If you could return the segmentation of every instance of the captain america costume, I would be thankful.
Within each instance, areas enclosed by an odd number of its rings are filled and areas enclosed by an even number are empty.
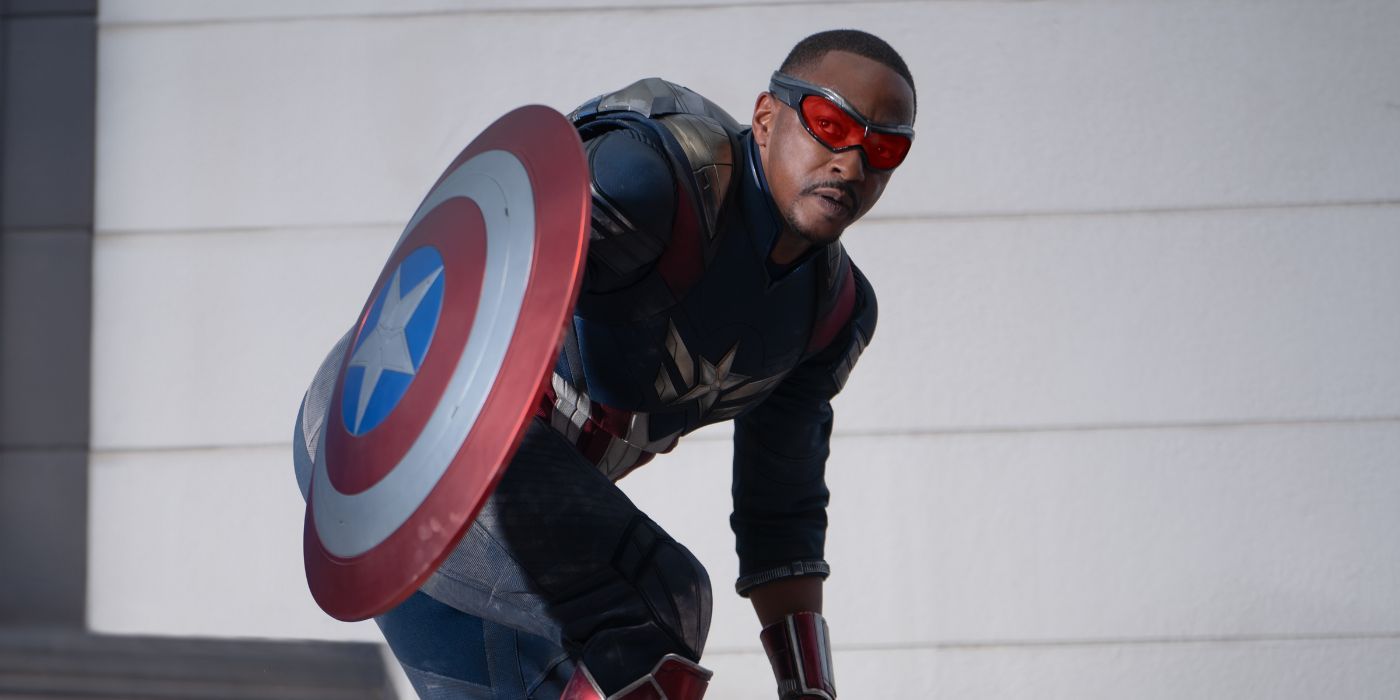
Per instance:
[[[911,147],[916,96],[908,68],[889,44],[859,29],[836,29],[802,38],[758,96],[749,128],[686,88],[651,77],[587,102],[565,119],[545,108],[521,108],[497,122],[460,154],[420,208],[394,251],[356,328],[365,328],[380,299],[393,301],[392,321],[348,333],[323,362],[298,414],[294,461],[307,510],[307,580],[326,613],[349,621],[373,615],[420,696],[433,699],[700,700],[711,675],[698,664],[710,625],[711,583],[700,561],[631,503],[615,482],[703,425],[735,420],[731,524],[740,561],[736,590],[754,604],[780,699],[835,700],[831,647],[822,608],[827,499],[825,471],[833,420],[831,402],[875,332],[875,293],[839,243],[841,232],[872,208]],[[543,217],[555,224],[526,228],[555,261],[531,266],[531,286],[560,298],[558,305],[533,304],[536,333],[511,346],[512,381],[482,380],[500,386],[504,409],[490,414],[498,440],[454,471],[437,462],[338,462],[332,476],[322,433],[330,416],[341,454],[395,456],[396,442],[356,441],[371,385],[350,410],[335,410],[353,380],[346,353],[377,332],[392,340],[364,372],[419,371],[405,325],[434,288],[430,264],[415,272],[407,265],[422,241],[440,241],[459,274],[481,264],[451,241],[482,235],[479,217],[420,234],[413,224],[436,206],[448,181],[490,199],[493,222]],[[422,416],[429,427],[455,423],[461,399],[431,404],[431,383],[388,438],[397,441]],[[332,478],[380,486],[402,472],[425,501],[370,501],[341,491]],[[500,206],[503,201],[531,202],[535,181],[556,193],[548,207]],[[472,332],[473,347],[503,349],[505,335]],[[455,351],[426,356],[440,379]],[[514,152],[551,164],[528,175]],[[450,292],[440,302],[461,320],[464,308]],[[477,373],[460,371],[450,377],[456,393]],[[503,236],[498,252],[533,243]],[[485,270],[499,270],[516,259],[504,252]],[[535,154],[506,138],[527,133]],[[457,480],[447,490],[434,485],[437,472]],[[500,300],[496,285],[468,281]],[[463,433],[434,433],[456,446]]]
[[[649,672],[665,655],[698,662],[708,628],[711,589],[702,565],[623,496],[613,483],[702,425],[734,419],[733,526],[740,562],[739,593],[786,577],[829,575],[823,552],[828,494],[823,476],[832,422],[830,404],[874,332],[877,308],[873,290],[838,242],[816,249],[788,266],[775,266],[768,256],[781,227],[751,135],[721,109],[690,90],[653,77],[589,101],[570,115],[583,140],[593,182],[590,245],[583,287],[552,376],[540,395],[537,415],[499,486],[451,556],[412,598],[376,619],[418,693],[425,698],[558,697],[583,664],[602,691],[613,692]]]
[[[592,238],[584,286],[540,414],[577,443],[586,457],[614,482],[658,453],[669,451],[681,436],[705,425],[746,415],[781,387],[785,390],[770,408],[791,397],[784,413],[765,417],[762,431],[798,441],[767,446],[778,454],[807,455],[825,447],[828,436],[814,427],[830,423],[829,406],[813,414],[805,405],[823,403],[838,391],[873,333],[876,310],[873,290],[837,242],[789,266],[775,266],[768,257],[780,226],[751,138],[722,110],[690,90],[658,79],[647,79],[585,104],[571,115],[584,139],[593,179]],[[736,456],[742,466],[761,459],[764,452],[747,432],[736,440]],[[756,557],[789,565],[802,559],[776,554]],[[746,571],[739,589],[753,585],[744,579],[764,572]],[[744,431],[757,415],[738,422]],[[814,396],[790,396],[804,390]]]

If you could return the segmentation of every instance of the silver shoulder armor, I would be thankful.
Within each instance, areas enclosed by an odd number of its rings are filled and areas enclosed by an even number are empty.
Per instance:
[[[680,143],[690,167],[700,203],[703,210],[707,233],[712,237],[716,234],[720,208],[728,192],[734,169],[734,147],[729,135],[714,120],[702,115],[678,113],[661,116],[657,119]]]
[[[700,206],[704,214],[706,233],[711,237],[715,236],[720,209],[728,192],[734,169],[736,140],[743,127],[719,106],[688,88],[654,77],[637,81],[615,92],[605,94],[586,103],[568,116],[576,124],[610,112],[629,112],[650,118],[664,127],[679,145],[691,171]]]

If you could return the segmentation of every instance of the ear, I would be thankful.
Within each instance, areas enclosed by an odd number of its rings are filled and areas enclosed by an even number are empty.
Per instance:
[[[774,119],[776,114],[776,101],[770,93],[764,92],[757,97],[751,124],[752,133],[756,143],[760,148],[766,148],[770,137]]]

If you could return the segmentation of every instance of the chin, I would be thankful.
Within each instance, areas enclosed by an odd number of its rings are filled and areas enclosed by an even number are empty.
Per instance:
[[[811,228],[803,227],[794,229],[799,236],[815,246],[823,246],[836,242],[841,236],[844,231],[845,226],[837,228],[824,227],[816,228]]]
[[[823,216],[817,216],[794,222],[793,230],[805,240],[814,245],[825,245],[835,242],[839,239],[851,222],[847,221],[834,221]]]
[[[853,221],[842,220],[838,221],[816,212],[806,211],[800,209],[783,218],[787,220],[788,227],[802,239],[815,246],[823,246],[836,242]]]

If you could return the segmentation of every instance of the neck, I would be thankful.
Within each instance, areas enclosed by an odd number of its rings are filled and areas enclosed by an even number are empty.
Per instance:
[[[767,151],[758,147],[750,131],[745,137],[754,187],[742,190],[746,196],[753,196],[750,205],[754,210],[762,212],[761,218],[766,225],[758,224],[764,228],[771,224],[770,231],[775,230],[768,252],[768,259],[773,265],[788,266],[797,261],[812,248],[812,244],[794,231],[782,218],[779,213],[766,179]]]
[[[788,265],[794,262],[811,249],[812,244],[808,241],[790,230],[787,226],[783,226],[770,252],[770,259],[773,263],[781,265]]]

